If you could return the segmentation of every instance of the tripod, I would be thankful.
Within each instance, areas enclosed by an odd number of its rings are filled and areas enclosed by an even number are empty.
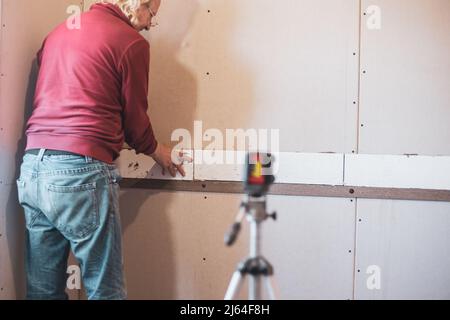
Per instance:
[[[235,242],[241,227],[241,223],[245,216],[250,223],[250,256],[245,260],[239,264],[231,279],[228,289],[225,296],[225,300],[232,300],[236,298],[242,287],[246,276],[249,276],[249,300],[262,300],[262,287],[263,279],[270,300],[276,300],[273,283],[274,268],[260,253],[260,245],[261,235],[260,231],[261,223],[270,217],[276,220],[276,213],[268,214],[266,211],[266,197],[260,197],[256,198],[247,196],[246,201],[241,202],[240,210],[230,231],[225,237],[225,242],[229,247]]]

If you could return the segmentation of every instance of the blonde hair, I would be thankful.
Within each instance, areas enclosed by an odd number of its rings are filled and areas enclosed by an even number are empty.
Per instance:
[[[97,3],[108,3],[113,4],[119,7],[124,14],[128,17],[133,26],[136,26],[138,23],[137,17],[137,13],[136,12],[139,7],[144,4],[149,4],[154,0],[98,0]]]

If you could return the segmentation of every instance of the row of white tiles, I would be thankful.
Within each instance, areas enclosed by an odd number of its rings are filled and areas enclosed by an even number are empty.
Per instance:
[[[274,168],[277,183],[346,186],[380,187],[391,188],[406,188],[450,190],[450,156],[424,156],[380,155],[317,153],[300,153],[282,152],[275,155],[276,163]],[[123,150],[117,164],[122,176],[127,178],[175,180],[228,181],[243,181],[245,152],[198,150],[188,152],[193,162],[186,162],[184,166],[187,176],[183,178],[179,175],[175,178],[170,177],[167,172],[164,176],[162,170],[150,157],[143,155],[137,155],[133,150]]]

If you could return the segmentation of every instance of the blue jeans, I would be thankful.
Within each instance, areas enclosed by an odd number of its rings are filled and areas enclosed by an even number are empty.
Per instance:
[[[27,278],[27,299],[66,299],[67,261],[70,249],[79,262],[84,286],[88,299],[105,300],[126,298],[123,270],[121,227],[119,212],[119,185],[120,175],[116,167],[88,157],[72,155],[44,155],[45,149],[41,149],[39,155],[25,154],[21,168],[20,177],[17,181],[19,201],[24,209],[26,225],[26,251],[25,262]]]

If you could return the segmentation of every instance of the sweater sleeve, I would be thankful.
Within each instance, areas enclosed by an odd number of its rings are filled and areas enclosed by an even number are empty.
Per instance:
[[[137,154],[142,153],[148,155],[154,154],[157,144],[150,120],[147,114],[148,106],[149,65],[150,61],[150,50],[149,45],[146,40],[142,39],[135,42],[130,45],[124,54],[120,62],[119,66],[122,76],[122,88],[121,97],[123,109],[123,122],[125,137],[125,142],[135,149]]]

